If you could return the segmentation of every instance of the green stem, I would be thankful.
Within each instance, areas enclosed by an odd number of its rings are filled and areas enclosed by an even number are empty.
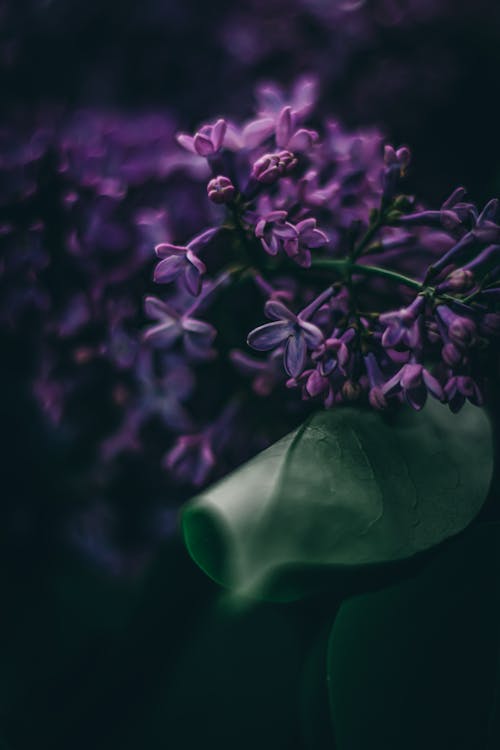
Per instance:
[[[424,286],[421,282],[393,271],[375,266],[369,266],[353,263],[349,260],[321,259],[313,260],[312,268],[321,268],[339,273],[342,275],[346,274],[350,275],[355,274],[370,276],[376,276],[389,279],[419,291],[423,290]]]

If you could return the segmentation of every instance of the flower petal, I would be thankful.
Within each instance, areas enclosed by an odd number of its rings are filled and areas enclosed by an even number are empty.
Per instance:
[[[205,230],[192,238],[188,244],[188,249],[193,250],[197,249],[207,244],[219,231],[220,227],[216,227]]]
[[[178,133],[176,137],[177,142],[184,148],[192,153],[196,154],[197,152],[194,145],[194,138],[186,133]]]
[[[179,317],[176,311],[166,303],[157,298],[152,296],[145,297],[145,312],[147,316],[161,320],[167,317],[172,319],[176,319]]]
[[[174,245],[169,243],[161,243],[155,246],[155,251],[156,255],[160,258],[167,258],[173,255],[184,255],[186,251],[186,247]]]
[[[316,218],[311,218],[304,219],[296,224],[296,228],[297,232],[301,235],[309,230],[316,228]]]
[[[265,117],[253,120],[246,124],[242,131],[242,137],[245,147],[250,148],[254,148],[259,145],[273,133],[274,127],[274,119]]]
[[[387,348],[388,347],[390,348],[398,345],[401,341],[403,337],[405,332],[402,326],[394,325],[389,325],[385,330],[382,336],[381,342],[383,347]]]
[[[274,210],[264,215],[263,219],[264,218],[267,223],[277,222],[281,222],[285,220],[287,216],[287,211],[283,210]]]
[[[290,377],[296,378],[303,372],[306,360],[307,352],[307,347],[305,339],[300,333],[289,336],[285,347],[284,362],[285,370]]]
[[[207,339],[208,343],[211,343],[214,339],[217,332],[214,326],[207,322],[195,318],[185,317],[182,321],[182,328],[188,332],[203,336]]]
[[[302,330],[302,334],[307,345],[311,349],[315,348],[321,344],[324,338],[323,334],[319,328],[315,325],[307,321],[301,320],[299,317],[299,325]]]
[[[206,271],[206,266],[202,260],[194,253],[189,249],[188,249],[186,253],[186,258],[189,264],[190,264],[197,270],[199,274],[204,274]]]
[[[200,133],[196,133],[193,141],[195,152],[199,155],[205,157],[210,155],[214,153],[214,147],[210,138]]]
[[[237,151],[244,147],[244,142],[241,134],[239,130],[232,123],[228,123],[223,142],[224,147],[232,151]]]
[[[268,254],[272,256],[277,256],[279,248],[277,239],[273,235],[269,243],[268,243],[263,236],[260,241],[264,249]]]
[[[444,399],[444,392],[442,387],[438,380],[433,376],[425,369],[423,371],[423,378],[425,385],[430,393],[438,400],[443,401]]]
[[[276,128],[276,143],[278,147],[282,148],[286,147],[290,138],[292,129],[292,122],[291,107],[286,105],[281,111],[278,117]]]
[[[498,218],[498,214],[500,203],[498,199],[494,198],[489,201],[483,209],[479,216],[477,221],[477,225],[481,225],[483,223],[487,221],[494,221]]]
[[[303,129],[298,129],[291,137],[288,142],[288,149],[293,152],[304,152],[309,150],[319,137],[315,131]]]
[[[194,296],[198,296],[200,292],[201,288],[201,275],[199,271],[195,266],[190,263],[188,263],[185,268],[184,277],[184,284],[188,292]]]
[[[273,349],[284,341],[293,334],[293,329],[290,323],[280,320],[259,327],[250,332],[247,338],[247,343],[253,348],[259,351],[267,351]]]
[[[264,218],[260,218],[255,226],[254,233],[255,231],[255,236],[260,239],[264,236],[264,232],[266,227],[266,219]]]
[[[293,107],[298,117],[305,117],[313,107],[318,97],[318,83],[316,79],[311,77],[303,77],[298,80],[293,89]]]
[[[183,270],[186,264],[186,260],[185,256],[173,255],[160,261],[154,271],[154,281],[157,283],[168,283],[175,279]]]
[[[265,305],[265,313],[268,318],[275,320],[283,320],[295,323],[298,317],[292,312],[281,302],[277,300],[269,300]]]
[[[327,389],[328,385],[327,379],[315,369],[311,373],[308,378],[305,387],[307,392],[310,396],[314,398]]]
[[[143,340],[151,343],[156,346],[169,347],[178,339],[182,331],[179,321],[173,320],[171,320],[161,323],[146,330],[143,336]]]
[[[403,368],[400,380],[402,388],[405,390],[418,388],[422,382],[422,378],[423,366],[418,364],[409,364]]]
[[[219,151],[223,143],[227,127],[227,122],[223,119],[219,119],[213,126],[211,137],[213,148],[215,152]]]
[[[290,239],[292,240],[297,238],[297,230],[292,224],[288,222],[277,224],[273,227],[273,234],[274,234],[281,239]]]
[[[304,243],[310,248],[315,248],[323,246],[329,242],[328,236],[322,231],[318,229],[312,229],[303,234],[301,238]]]
[[[397,373],[386,382],[382,386],[382,393],[385,395],[393,395],[400,390],[400,384],[401,376],[404,370],[405,366],[403,366]]]

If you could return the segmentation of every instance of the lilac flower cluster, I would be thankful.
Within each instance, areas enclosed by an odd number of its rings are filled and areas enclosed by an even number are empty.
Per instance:
[[[409,150],[386,147],[378,130],[346,131],[334,117],[323,121],[316,114],[317,86],[311,78],[300,79],[289,92],[269,83],[258,87],[256,115],[245,123],[219,118],[175,139],[171,119],[156,115],[133,118],[85,111],[69,119],[46,114],[31,133],[4,131],[4,157],[0,165],[1,323],[32,355],[32,391],[44,411],[75,446],[79,464],[78,482],[87,496],[85,529],[92,507],[107,509],[110,486],[135,459],[143,462],[140,475],[152,480],[153,504],[178,503],[197,486],[225,473],[299,423],[311,408],[355,402],[382,409],[404,400],[421,409],[429,392],[458,410],[466,399],[478,404],[484,400],[484,376],[499,326],[497,311],[500,239],[496,201],[479,212],[459,189],[435,211],[401,193],[401,182],[410,165]],[[145,315],[154,321],[139,342],[145,319],[140,301],[146,295]],[[166,290],[160,299],[149,294],[152,279]],[[151,274],[152,248],[158,261]]]
[[[484,400],[484,375],[500,335],[500,208],[496,199],[479,212],[460,187],[436,210],[429,210],[400,189],[410,164],[409,148],[384,147],[377,132],[346,133],[334,119],[310,128],[316,93],[314,81],[303,78],[288,97],[278,86],[263,86],[257,92],[257,115],[243,124],[223,119],[202,125],[193,135],[178,134],[179,144],[208,166],[207,200],[213,204],[213,222],[179,245],[162,243],[155,248],[159,259],[154,280],[167,286],[164,298],[148,297],[145,307],[155,322],[144,338],[161,350],[181,356],[197,376],[197,389],[209,399],[212,385],[208,372],[219,361],[218,378],[231,365],[251,387],[229,389],[220,413],[231,403],[232,417],[256,396],[280,398],[280,384],[309,401],[331,407],[354,402],[382,410],[406,402],[416,410],[422,409],[429,394],[457,412],[466,400],[479,406]],[[210,476],[222,438],[213,420],[208,427],[180,436],[166,457],[167,466],[199,484]],[[284,402],[284,409],[295,410],[292,393]]]

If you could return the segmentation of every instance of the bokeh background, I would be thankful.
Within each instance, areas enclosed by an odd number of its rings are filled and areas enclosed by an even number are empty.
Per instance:
[[[172,481],[161,467],[161,431],[181,414],[165,413],[151,388],[137,401],[137,385],[149,380],[129,371],[142,321],[141,299],[151,286],[152,246],[170,232],[178,236],[198,213],[188,181],[172,150],[173,134],[220,115],[248,116],[256,83],[271,79],[290,86],[301,74],[314,74],[320,85],[319,113],[335,113],[348,128],[378,127],[392,143],[412,146],[411,190],[439,205],[457,184],[463,184],[478,204],[500,193],[500,6],[493,0],[364,0],[249,0],[243,3],[191,0],[3,0],[0,4],[0,226],[2,498],[0,533],[0,747],[10,748],[192,748],[201,746],[283,748],[334,747],[324,687],[318,677],[326,627],[336,611],[338,599],[319,598],[302,605],[264,605],[249,612],[231,606],[188,558],[177,530],[177,509],[193,491]],[[121,431],[120,408],[129,398],[153,419],[146,424],[131,406],[133,430]],[[422,582],[420,594],[436,603]]]

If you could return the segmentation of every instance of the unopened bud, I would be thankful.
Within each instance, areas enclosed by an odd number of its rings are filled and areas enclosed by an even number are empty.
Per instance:
[[[451,272],[442,284],[439,286],[438,291],[441,292],[446,291],[459,293],[462,292],[466,292],[473,288],[475,281],[474,276],[471,270],[463,268],[459,268]]]
[[[460,363],[462,359],[462,353],[453,343],[449,342],[443,346],[441,353],[443,360],[448,366],[453,368],[457,367]]]
[[[265,184],[271,184],[277,181],[279,178],[288,173],[297,165],[298,161],[291,152],[285,150],[272,154],[266,154],[259,158],[254,164],[252,170],[252,177],[258,181]]]
[[[229,178],[225,176],[220,175],[210,180],[207,186],[207,192],[209,199],[215,203],[220,204],[228,203],[233,200],[236,193],[236,190],[233,184]]]

